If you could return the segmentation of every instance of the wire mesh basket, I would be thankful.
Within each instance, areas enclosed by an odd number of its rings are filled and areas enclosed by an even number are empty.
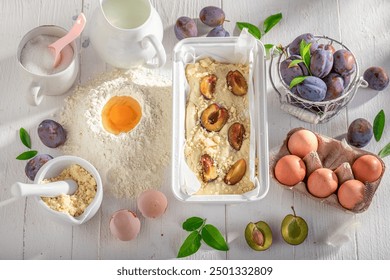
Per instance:
[[[307,100],[292,92],[287,84],[283,81],[280,69],[280,63],[289,57],[287,45],[284,52],[278,52],[275,47],[271,51],[271,58],[269,72],[271,83],[278,95],[282,110],[303,121],[314,124],[325,123],[337,115],[353,98],[359,87],[367,87],[368,83],[363,78],[360,74],[358,62],[354,54],[342,43],[326,36],[314,36],[319,44],[331,44],[336,50],[345,49],[351,52],[356,62],[356,69],[350,78],[350,82],[339,97],[330,100],[314,102]]]

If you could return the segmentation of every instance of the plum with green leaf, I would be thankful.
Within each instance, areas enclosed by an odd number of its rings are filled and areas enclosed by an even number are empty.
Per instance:
[[[305,33],[305,34],[300,35],[293,40],[288,47],[290,55],[299,55],[300,53],[300,45],[302,40],[306,42],[307,44],[311,44],[310,47],[310,52],[312,53],[318,48],[318,44],[313,34],[309,33]]]
[[[326,94],[327,88],[325,82],[321,79],[317,77],[313,76],[307,76],[301,83],[297,85],[297,91],[300,96],[306,100],[316,102],[324,100]]]

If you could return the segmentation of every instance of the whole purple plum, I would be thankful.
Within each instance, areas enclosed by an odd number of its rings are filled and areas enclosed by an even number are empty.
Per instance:
[[[174,31],[176,36],[179,40],[190,37],[196,37],[198,34],[197,26],[194,20],[191,18],[183,16],[184,17],[179,17],[176,22],[174,27]]]
[[[288,47],[290,55],[300,55],[300,44],[303,39],[306,43],[311,43],[310,52],[312,53],[318,48],[318,44],[314,36],[310,33],[306,33],[299,36],[292,41]]]
[[[380,91],[384,90],[389,84],[389,77],[384,68],[380,67],[369,67],[364,73],[363,77],[368,83],[368,87],[375,90]]]
[[[223,24],[225,20],[225,14],[223,10],[221,8],[213,6],[208,6],[203,8],[200,12],[199,17],[202,22],[207,25],[211,27],[215,27]]]
[[[335,99],[339,97],[343,94],[344,90],[344,81],[343,77],[336,73],[331,73],[328,75],[323,79],[327,87],[327,90],[326,95],[324,101]]]
[[[342,76],[346,76],[350,75],[355,72],[356,68],[356,62],[354,57],[350,51],[343,49],[341,49],[337,51],[333,54],[334,60],[333,67],[334,71]]]
[[[367,145],[370,141],[373,135],[373,129],[371,123],[365,119],[361,118],[358,118],[351,123],[348,129],[347,138],[348,143],[356,147],[361,148]]]
[[[313,76],[308,76],[303,82],[297,85],[297,90],[299,95],[303,98],[307,100],[315,102],[322,101],[325,97],[327,89],[325,82],[321,79],[317,77]]]
[[[229,32],[228,32],[221,26],[217,26],[209,31],[206,37],[228,37],[230,36]]]
[[[40,168],[48,161],[52,159],[53,159],[53,157],[47,154],[40,154],[36,156],[28,161],[25,167],[25,173],[28,178],[33,181],[34,181],[36,175]]]
[[[330,51],[333,55],[334,54],[336,50],[335,49],[333,45],[329,44],[319,44],[318,47],[318,49],[322,49]]]
[[[294,60],[301,59],[301,57],[296,55],[289,57],[280,63],[280,70],[283,81],[289,86],[291,82],[295,77],[300,76],[306,76],[308,75],[308,71],[304,63],[300,63],[297,65],[290,67],[289,68],[290,63]]]
[[[332,52],[327,50],[322,49],[318,49],[314,51],[312,55],[310,65],[311,74],[320,78],[323,78],[329,74],[332,69],[333,65],[333,56]]]
[[[44,120],[39,124],[38,129],[38,135],[43,144],[51,148],[55,148],[65,143],[66,139],[66,132],[62,126],[62,125],[57,122],[53,120]]]

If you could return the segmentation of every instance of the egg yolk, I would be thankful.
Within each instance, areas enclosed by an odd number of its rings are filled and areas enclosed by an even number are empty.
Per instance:
[[[137,100],[129,96],[115,96],[110,98],[103,108],[102,113],[102,123],[105,130],[113,134],[117,135],[121,133],[126,133],[132,130],[139,122],[141,118],[142,114],[142,110],[140,105]]]

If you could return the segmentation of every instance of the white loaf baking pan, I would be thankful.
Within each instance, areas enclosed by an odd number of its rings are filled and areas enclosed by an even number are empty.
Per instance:
[[[266,89],[265,62],[265,54],[263,44],[245,32],[241,33],[240,37],[212,38],[203,37],[182,39],[175,47],[173,53],[173,124],[172,163],[172,190],[176,198],[182,201],[189,202],[222,203],[235,203],[258,200],[265,197],[269,189],[269,157]],[[184,155],[185,137],[185,117],[186,103],[189,92],[189,87],[185,75],[186,64],[193,63],[205,57],[209,57],[219,62],[226,63],[248,63],[250,69],[248,83],[249,112],[251,129],[250,140],[251,146],[249,158],[249,165],[250,177],[256,187],[252,191],[239,195],[201,195],[193,194],[199,187],[200,183],[195,174],[190,170],[185,161]],[[259,161],[256,167],[256,157]]]

